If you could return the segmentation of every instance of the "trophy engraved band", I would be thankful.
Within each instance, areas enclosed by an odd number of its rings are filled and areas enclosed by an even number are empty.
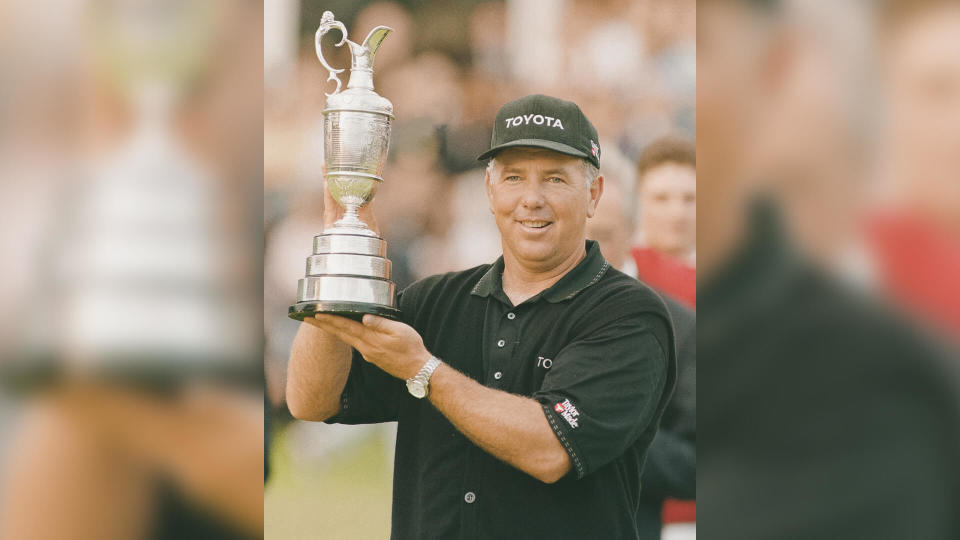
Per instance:
[[[400,314],[395,305],[395,286],[391,279],[391,263],[386,257],[386,242],[358,218],[358,210],[372,200],[382,179],[382,171],[387,158],[393,109],[392,103],[373,91],[372,71],[375,53],[391,29],[384,26],[375,27],[360,45],[348,40],[345,26],[327,10],[322,17],[315,41],[318,58],[329,73],[328,81],[336,81],[336,90],[327,95],[327,106],[324,112],[324,141],[325,177],[330,194],[344,209],[344,216],[313,239],[313,254],[306,259],[306,276],[298,281],[297,304],[289,307],[289,316],[297,321],[321,312],[361,319],[365,312],[396,319]],[[341,82],[337,75],[345,70],[332,68],[324,58],[321,49],[321,37],[335,28],[342,36],[337,47],[347,44],[351,53],[350,79],[345,90],[341,91]]]

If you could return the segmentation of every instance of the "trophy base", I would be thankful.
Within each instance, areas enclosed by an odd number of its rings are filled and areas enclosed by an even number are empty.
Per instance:
[[[364,314],[371,314],[398,321],[400,317],[400,311],[395,308],[376,304],[342,301],[306,301],[297,303],[289,307],[288,316],[293,319],[300,321],[319,313],[342,316],[357,321],[361,321]]]

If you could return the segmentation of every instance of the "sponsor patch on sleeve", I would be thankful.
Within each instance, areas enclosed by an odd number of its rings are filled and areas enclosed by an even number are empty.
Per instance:
[[[577,428],[579,424],[578,422],[579,412],[576,407],[571,403],[569,399],[566,399],[561,402],[556,403],[554,406],[554,410],[573,428]]]

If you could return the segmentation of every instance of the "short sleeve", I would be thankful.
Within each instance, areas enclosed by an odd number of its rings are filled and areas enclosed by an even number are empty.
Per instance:
[[[355,424],[365,424],[397,421],[399,403],[404,383],[388,374],[375,365],[365,361],[360,353],[354,349],[349,376],[341,396],[341,409],[339,413],[325,422],[328,423]]]
[[[533,396],[541,405],[552,429],[569,455],[578,478],[582,478],[623,454],[662,413],[662,399],[666,386],[670,348],[665,344],[670,335],[664,321],[660,317],[643,315],[618,319],[600,327],[565,347],[558,354],[540,389]]]

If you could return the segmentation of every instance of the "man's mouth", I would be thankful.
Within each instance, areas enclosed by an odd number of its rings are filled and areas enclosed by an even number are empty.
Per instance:
[[[540,220],[517,220],[524,228],[535,231],[542,230],[546,228],[552,224],[552,221]]]

